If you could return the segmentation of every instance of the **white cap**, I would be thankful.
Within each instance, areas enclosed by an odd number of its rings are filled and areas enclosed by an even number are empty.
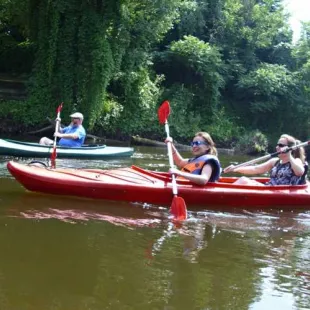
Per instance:
[[[76,112],[70,115],[71,118],[78,118],[82,120],[84,119],[82,118],[84,118],[82,113]]]

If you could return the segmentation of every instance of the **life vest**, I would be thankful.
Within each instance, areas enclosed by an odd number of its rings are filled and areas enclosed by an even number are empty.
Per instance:
[[[210,155],[206,154],[201,156],[190,159],[189,160],[187,164],[183,167],[181,171],[186,172],[197,175],[200,175],[204,166],[209,163],[212,167],[212,173],[209,182],[215,182],[219,179],[221,172],[221,168],[220,163],[217,157],[213,155]]]

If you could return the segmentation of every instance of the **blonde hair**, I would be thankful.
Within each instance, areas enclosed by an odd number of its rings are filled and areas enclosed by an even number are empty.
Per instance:
[[[303,163],[305,163],[306,158],[305,151],[303,147],[300,147],[292,151],[292,154],[294,158],[300,158]],[[294,138],[294,137],[287,134],[284,134],[280,136],[280,140],[282,138],[287,140],[287,143],[289,147],[291,147],[297,145],[301,143],[302,142],[298,140]]]
[[[195,135],[195,137],[199,136],[199,137],[203,138],[206,143],[210,146],[210,149],[208,150],[208,154],[217,156],[218,154],[217,150],[215,146],[215,144],[213,140],[210,135],[206,132],[197,132]]]

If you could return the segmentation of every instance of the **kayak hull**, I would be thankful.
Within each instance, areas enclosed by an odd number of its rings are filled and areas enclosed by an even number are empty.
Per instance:
[[[111,170],[91,169],[54,169],[22,164],[11,161],[6,166],[15,179],[27,189],[31,191],[57,195],[65,195],[97,199],[114,200],[134,202],[141,202],[164,205],[170,205],[173,197],[171,180],[168,174],[148,171],[134,166],[130,168],[123,168]],[[286,206],[293,208],[300,206],[310,208],[310,188],[308,184],[295,186],[260,186],[238,185],[232,184],[236,178],[225,177],[216,183],[209,183],[205,186],[194,185],[186,180],[178,181],[178,195],[184,199],[187,205],[201,205],[245,207],[256,207],[260,206],[271,207],[282,207]],[[266,182],[266,179],[259,179]]]
[[[132,155],[134,151],[133,148],[127,147],[111,147],[104,145],[98,146],[83,146],[79,148],[69,148],[65,147],[57,146],[57,158],[63,158],[86,159],[102,159],[118,157],[128,157]],[[53,150],[53,146],[47,146],[41,145],[37,143],[23,142],[14,140],[6,139],[0,139],[0,155],[20,157],[34,158],[49,158]]]

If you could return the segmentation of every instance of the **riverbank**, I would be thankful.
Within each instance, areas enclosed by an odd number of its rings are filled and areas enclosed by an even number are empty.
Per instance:
[[[12,136],[19,135],[25,133],[34,129],[34,127],[29,126],[25,126],[24,124],[8,119],[6,119],[0,118],[0,133],[1,137],[4,137],[9,138]]]
[[[41,131],[36,127],[26,126],[23,124],[18,124],[8,119],[0,119],[0,137],[4,139],[11,139],[25,141],[35,142],[39,141],[40,137],[45,136],[52,136],[53,133],[52,130]],[[105,135],[103,138],[100,134],[93,133],[88,135],[87,139],[87,143],[94,143],[105,144],[113,146],[141,146],[166,147],[166,144],[162,141],[153,140],[148,137],[130,136],[131,137],[125,136],[116,139],[114,135]],[[219,155],[220,154],[234,155],[234,149],[224,148],[218,148]],[[186,151],[191,151],[191,146],[175,142],[176,146],[181,150]]]

